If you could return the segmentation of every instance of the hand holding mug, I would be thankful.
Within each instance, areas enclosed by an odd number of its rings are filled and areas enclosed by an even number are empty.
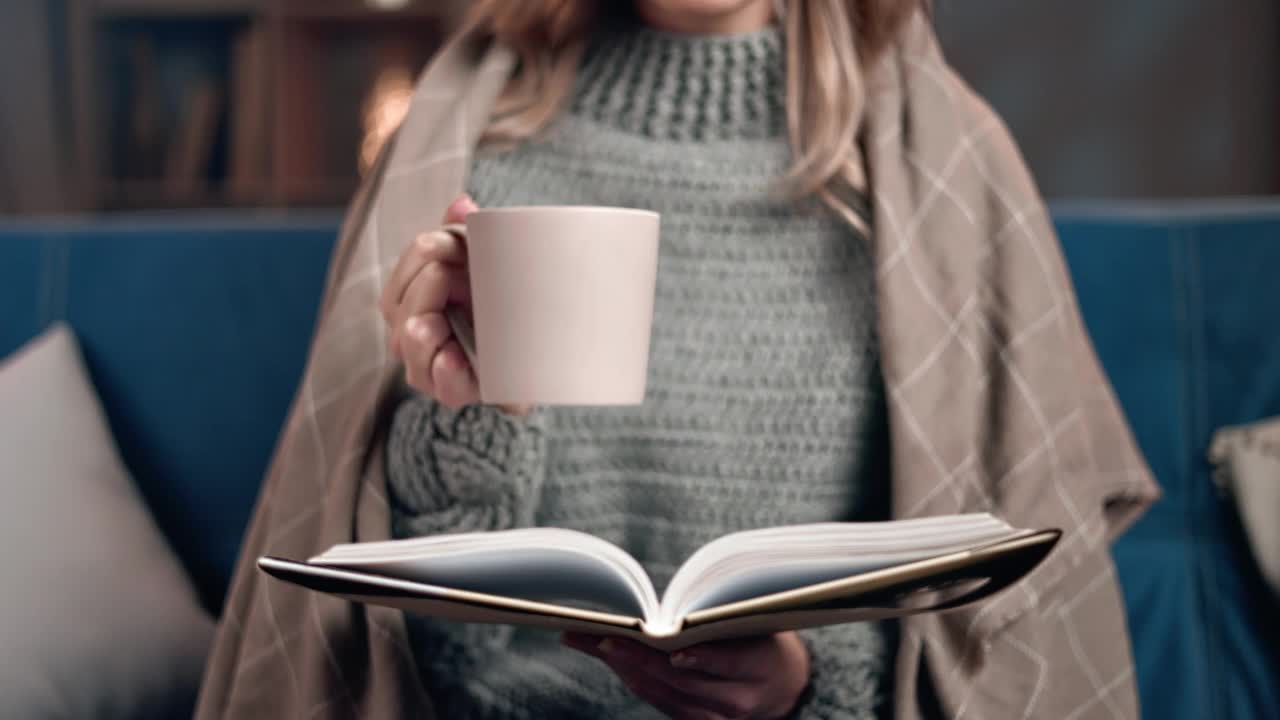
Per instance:
[[[518,414],[535,405],[637,405],[644,400],[658,258],[660,216],[645,210],[583,206],[517,207],[481,210],[464,195],[450,206],[439,230],[419,236],[399,260],[385,288],[380,308],[390,331],[390,350],[404,362],[408,384],[452,408],[484,402]]]
[[[453,304],[469,312],[471,297],[466,244],[460,236],[443,228],[418,236],[404,252],[388,279],[379,306],[389,331],[390,351],[404,363],[407,383],[413,388],[454,409],[480,402],[480,391],[475,371],[454,334],[446,315],[446,308]],[[460,224],[477,207],[470,198],[463,194],[448,209],[441,226]],[[504,405],[503,410],[516,414],[526,414],[528,408]]]

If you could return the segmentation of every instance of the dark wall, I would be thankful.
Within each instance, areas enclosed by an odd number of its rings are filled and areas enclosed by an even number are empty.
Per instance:
[[[67,206],[66,169],[60,130],[65,119],[59,111],[56,75],[59,65],[50,28],[55,9],[48,0],[0,0],[0,212],[44,212],[60,210]]]
[[[1171,197],[1280,194],[1280,0],[934,0],[939,31],[951,62],[993,104],[1010,125],[1047,197]],[[61,0],[1,0],[0,5],[0,210],[54,210],[70,205],[67,189],[68,108],[65,103],[66,54]]]
[[[1280,193],[1280,3],[1275,0],[935,0],[937,24],[951,62],[999,111],[1012,128],[1046,194],[1055,197],[1202,196]]]

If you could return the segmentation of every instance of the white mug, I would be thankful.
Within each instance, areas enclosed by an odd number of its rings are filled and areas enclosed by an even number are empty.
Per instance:
[[[583,206],[486,208],[468,214],[465,224],[446,227],[467,245],[473,316],[469,323],[463,309],[450,305],[446,314],[476,373],[482,402],[491,405],[639,405],[645,398],[658,259],[660,216],[645,210]]]

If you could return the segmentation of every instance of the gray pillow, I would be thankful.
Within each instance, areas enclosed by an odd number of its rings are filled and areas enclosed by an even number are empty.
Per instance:
[[[118,456],[101,407],[87,379],[76,342],[66,327],[55,327],[0,364],[0,574],[0,707],[7,718],[151,718],[189,716],[212,636],[213,623],[148,512]]]
[[[1241,521],[1263,576],[1280,599],[1280,479],[1280,417],[1248,425],[1221,429],[1215,435],[1209,457],[1215,466],[1215,480],[1234,497]]]

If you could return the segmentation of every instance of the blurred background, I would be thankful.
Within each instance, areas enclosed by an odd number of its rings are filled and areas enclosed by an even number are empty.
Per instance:
[[[452,24],[459,2],[442,0],[5,0],[0,15],[0,128],[0,209],[13,213],[237,206],[342,206],[386,135],[397,125],[416,74]]]
[[[25,213],[217,206],[337,206],[344,203],[381,140],[399,119],[415,73],[440,41],[466,0],[4,0],[0,29],[0,212]],[[1036,0],[937,0],[937,24],[952,62],[1009,122],[1048,198],[1153,198],[1261,195],[1280,193],[1280,4],[1273,0]]]
[[[0,597],[0,717],[189,718],[212,634],[264,476],[303,371],[342,210],[382,144],[403,117],[415,76],[466,8],[467,0],[0,0],[0,554],[7,574]],[[1280,0],[934,0],[936,24],[952,64],[1005,117],[1046,196],[1089,335],[1165,497],[1112,547],[1123,592],[1144,716],[1152,720],[1280,720],[1280,507],[1249,500],[1280,489],[1280,418],[1280,392],[1277,280],[1280,269]],[[1098,704],[1083,717],[1113,717]]]

